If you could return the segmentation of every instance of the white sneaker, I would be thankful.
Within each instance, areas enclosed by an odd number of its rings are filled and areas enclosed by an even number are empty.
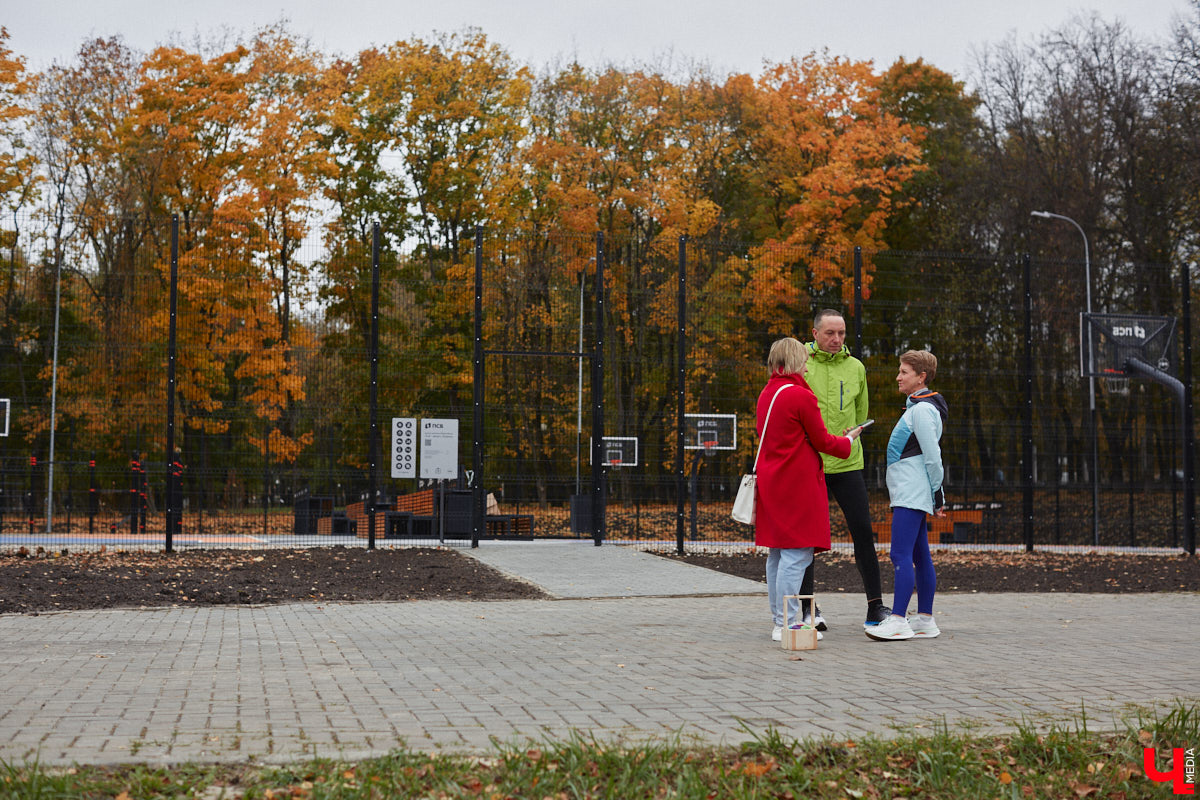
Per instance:
[[[925,618],[918,614],[907,617],[907,621],[912,631],[915,638],[935,638],[940,634],[940,630],[932,617]]]
[[[782,641],[782,626],[776,625],[773,630],[772,636],[772,640],[778,642]]]
[[[866,635],[871,638],[884,641],[909,639],[914,637],[914,632],[909,623],[905,618],[892,615],[879,624],[866,629]]]
[[[792,629],[798,629],[803,627],[809,624],[806,617],[804,622],[800,624],[796,624],[792,625]],[[817,628],[817,640],[819,641],[823,640],[823,633]]]

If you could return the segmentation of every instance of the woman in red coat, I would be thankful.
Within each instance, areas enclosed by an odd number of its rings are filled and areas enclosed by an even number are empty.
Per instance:
[[[846,459],[850,453],[853,439],[861,433],[861,426],[849,430],[842,437],[829,434],[822,419],[815,394],[804,379],[808,352],[798,340],[788,337],[772,344],[767,363],[770,377],[758,400],[756,414],[760,447],[758,456],[755,531],[756,545],[769,548],[766,570],[769,601],[774,623],[773,639],[780,640],[784,623],[783,596],[799,594],[803,576],[815,552],[831,549],[827,491],[820,452]],[[789,604],[788,622],[797,624],[798,602],[792,599]]]

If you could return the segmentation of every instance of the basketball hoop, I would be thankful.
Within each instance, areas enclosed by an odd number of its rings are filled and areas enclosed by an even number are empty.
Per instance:
[[[1127,377],[1104,377],[1103,384],[1106,394],[1116,396],[1127,397],[1130,393],[1130,379]]]
[[[703,439],[701,443],[703,454],[705,458],[711,457],[716,450],[718,443],[717,439]]]

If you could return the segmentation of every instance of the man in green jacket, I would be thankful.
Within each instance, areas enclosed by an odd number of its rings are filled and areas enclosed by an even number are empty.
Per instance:
[[[815,315],[812,342],[807,345],[809,355],[805,379],[816,395],[824,423],[831,434],[838,436],[868,419],[868,389],[864,365],[845,347],[846,325],[841,312],[824,308]],[[856,564],[862,578],[868,605],[864,627],[873,626],[888,618],[891,612],[882,602],[880,571],[872,527],[865,479],[862,437],[854,440],[850,456],[844,459],[822,454],[827,486],[843,513],[852,538]],[[812,594],[814,563],[807,571],[801,590],[802,594]],[[825,630],[826,626],[818,608],[815,613],[818,630]]]

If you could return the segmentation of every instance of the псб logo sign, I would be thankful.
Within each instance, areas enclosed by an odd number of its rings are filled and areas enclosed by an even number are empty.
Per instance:
[[[1172,753],[1171,772],[1161,772],[1157,769],[1156,760],[1156,750],[1152,748],[1144,748],[1143,757],[1143,764],[1147,777],[1156,782],[1172,781],[1172,788],[1175,795],[1195,795],[1195,756],[1193,748],[1173,748]]]

